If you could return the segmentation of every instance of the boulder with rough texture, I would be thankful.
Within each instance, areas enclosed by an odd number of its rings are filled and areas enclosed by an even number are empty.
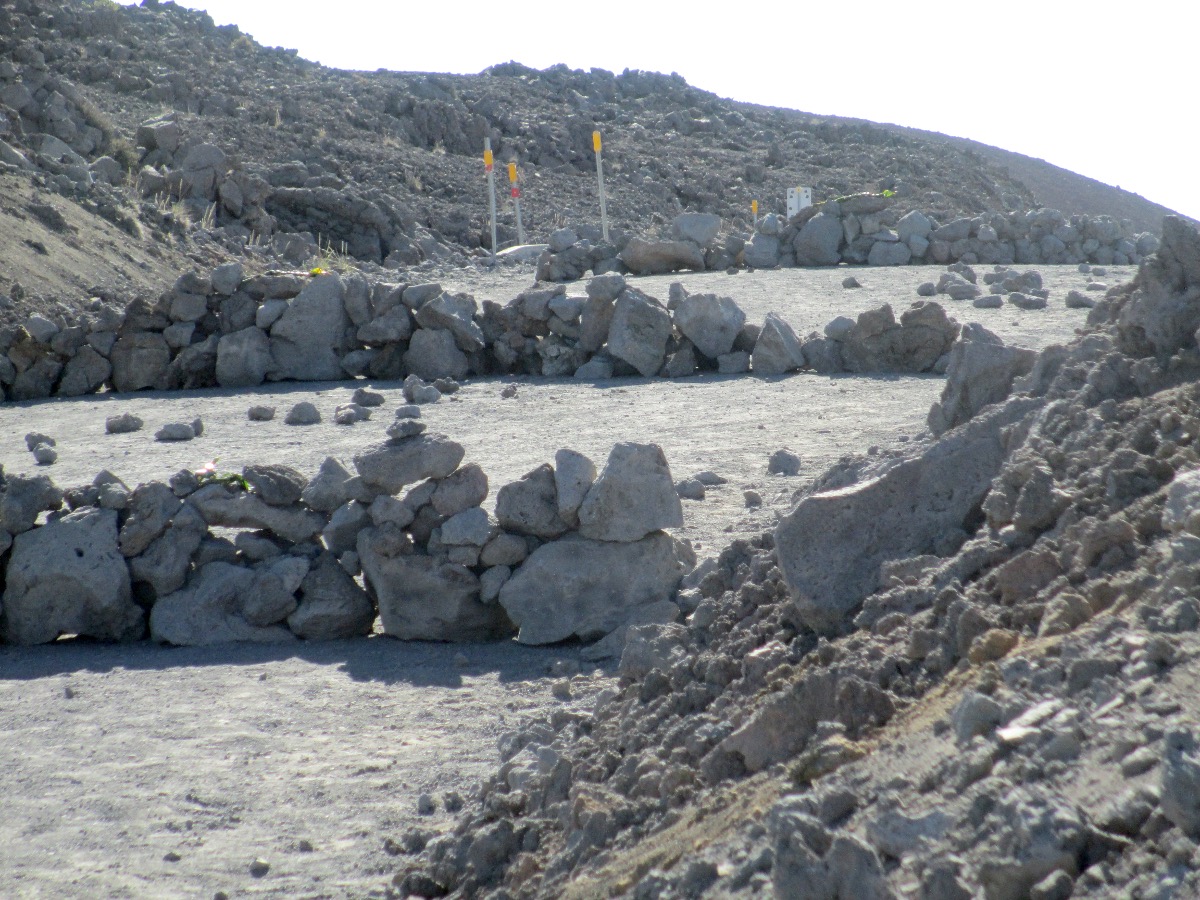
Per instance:
[[[404,365],[409,372],[425,380],[435,380],[441,378],[463,379],[468,374],[469,366],[467,357],[459,347],[452,332],[444,329],[421,328],[415,332],[404,355]]]
[[[0,632],[5,642],[24,645],[46,643],[63,634],[80,634],[104,640],[130,640],[140,638],[144,629],[142,610],[132,602],[129,571],[118,546],[117,512],[86,507],[14,538],[0,616]]]
[[[589,490],[578,511],[580,535],[596,540],[623,542],[637,541],[651,533],[666,528],[683,526],[682,508],[664,453],[657,444],[622,443],[614,444],[604,468]]]
[[[173,518],[163,533],[157,538],[139,555],[129,560],[132,580],[149,586],[153,591],[155,597],[163,597],[178,590],[184,586],[191,564],[192,555],[196,552],[208,532],[207,525],[194,507],[185,504]]]
[[[125,521],[120,530],[119,540],[121,553],[126,557],[137,556],[147,549],[151,543],[161,536],[182,505],[182,501],[175,495],[170,486],[162,482],[148,482],[138,486],[129,497]]]
[[[209,484],[189,495],[188,502],[194,506],[209,525],[236,528],[267,529],[285,540],[295,543],[306,541],[319,533],[326,524],[323,517],[299,505],[287,506],[271,506],[255,495],[220,484]]]
[[[895,465],[882,475],[842,489],[823,492],[804,498],[777,526],[775,537],[780,567],[793,596],[793,603],[801,621],[818,632],[834,630],[876,586],[881,562],[928,553],[940,536],[953,529],[962,529],[987,492],[1005,457],[1001,431],[1037,406],[1037,400],[1014,399],[944,437],[920,455]]]
[[[369,596],[344,569],[332,554],[324,553],[316,559],[301,583],[299,606],[287,618],[288,627],[299,637],[309,640],[333,640],[364,636],[371,633],[376,616],[376,610]]]
[[[326,457],[321,464],[316,475],[308,481],[301,494],[301,498],[305,505],[318,512],[331,513],[351,498],[349,483],[353,477],[340,461],[333,457]]]
[[[465,454],[464,447],[443,435],[432,432],[418,435],[377,445],[355,456],[353,462],[365,485],[375,492],[394,495],[407,485],[429,478],[445,478],[455,471]]]
[[[112,367],[112,380],[114,389],[120,392],[134,391],[161,386],[171,359],[170,348],[161,334],[150,332],[133,332],[120,337],[113,347],[109,357]]]
[[[501,487],[496,496],[496,517],[501,527],[509,531],[548,539],[557,537],[568,530],[569,524],[560,516],[555,473],[550,464],[543,464],[516,481]]]
[[[339,361],[348,350],[345,333],[350,321],[343,302],[343,284],[338,274],[324,274],[311,279],[270,328],[270,351],[273,363],[272,378],[307,381],[340,379],[345,376]]]
[[[898,324],[890,305],[862,312],[842,343],[842,353],[846,370],[854,372],[922,372],[929,369],[950,349],[959,331],[957,323],[948,317],[941,305],[928,301],[917,301],[903,313]]]
[[[844,235],[842,223],[839,217],[823,212],[817,214],[802,227],[793,239],[792,246],[797,266],[836,266],[840,261],[839,247]]]
[[[721,220],[719,216],[709,213],[692,213],[681,213],[673,220],[671,228],[671,236],[677,240],[684,240],[695,244],[700,247],[707,247],[717,238],[721,225]]]
[[[64,498],[63,491],[54,485],[48,476],[26,476],[12,474],[5,476],[0,493],[0,530],[15,535],[32,529],[40,513],[60,509]]]
[[[768,313],[751,354],[751,364],[755,374],[767,376],[778,375],[801,368],[805,365],[805,357],[801,342],[791,327],[780,317],[774,313]]]
[[[631,272],[638,275],[662,274],[683,269],[704,271],[704,255],[699,246],[687,240],[661,241],[651,241],[638,238],[632,238],[618,256]]]
[[[595,465],[592,460],[583,454],[565,448],[557,451],[555,455],[554,474],[559,514],[563,520],[573,526],[578,523],[578,510],[595,480],[597,472]]]
[[[95,392],[107,381],[112,372],[111,363],[91,347],[85,345],[65,365],[57,390],[58,396],[79,396]]]
[[[743,251],[743,258],[745,265],[755,268],[772,268],[779,264],[780,254],[779,237],[760,232],[753,235],[750,241],[745,244]]]
[[[217,347],[216,378],[221,387],[246,387],[261,385],[274,366],[271,350],[271,342],[266,333],[258,327],[250,326],[234,333],[222,335],[219,339]]]
[[[405,640],[469,641],[491,640],[511,633],[512,626],[502,609],[495,604],[484,604],[479,600],[480,586],[478,577],[465,567],[439,561],[433,557],[397,551],[397,541],[392,540],[388,528],[367,528],[359,535],[358,550],[365,586],[377,603],[384,632]]]
[[[572,536],[540,546],[515,572],[500,590],[499,601],[519,630],[517,640],[527,644],[553,643],[574,636],[587,640],[599,638],[624,624],[636,608],[671,598],[680,580],[696,562],[691,547],[660,531],[635,542],[615,543]]]
[[[644,377],[653,377],[661,369],[666,353],[666,346],[672,330],[670,315],[655,299],[627,288],[616,301],[608,336],[608,350],[614,356],[630,364]]]
[[[122,434],[135,432],[141,429],[144,425],[143,419],[131,413],[127,413],[118,415],[107,417],[105,421],[106,434]]]
[[[277,624],[295,609],[295,598],[286,593],[288,585],[271,572],[262,572],[221,561],[213,561],[201,567],[182,589],[159,599],[150,610],[150,634],[154,641],[181,646],[203,646],[232,642],[276,642],[295,640],[291,632]],[[258,605],[264,600],[271,600],[274,612],[283,612],[269,624],[251,624],[242,614],[248,603]]]
[[[988,343],[964,340],[955,343],[950,352],[946,373],[947,379],[939,399],[930,409],[926,422],[934,435],[938,435],[970,419],[987,405],[1002,401],[1010,395],[1015,377],[1028,374],[1032,370],[1037,354],[1031,350]]]
[[[465,352],[473,352],[483,348],[485,344],[484,334],[474,319],[478,310],[476,302],[470,295],[443,293],[421,306],[416,315],[416,321],[423,329],[448,331],[454,336],[457,346]]]
[[[469,508],[479,506],[487,497],[489,486],[487,475],[478,464],[472,463],[462,467],[438,483],[431,502],[439,515],[449,517]]]
[[[682,299],[674,311],[674,323],[681,333],[688,338],[699,352],[710,359],[714,359],[723,354],[730,352],[746,320],[745,314],[732,299],[711,294],[692,294]]]

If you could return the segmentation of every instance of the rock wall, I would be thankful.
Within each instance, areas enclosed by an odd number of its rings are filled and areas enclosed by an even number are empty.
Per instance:
[[[478,464],[462,464],[464,448],[442,435],[425,433],[418,407],[403,406],[384,441],[354,456],[353,471],[329,457],[311,479],[283,465],[248,465],[240,474],[182,470],[166,482],[148,482],[131,489],[107,471],[82,488],[60,489],[46,476],[0,475],[0,640],[16,644],[45,643],[67,633],[114,641],[149,639],[174,645],[346,638],[370,634],[378,617],[384,633],[405,639],[475,642],[513,635],[526,644],[551,643],[573,635],[596,640],[632,622],[673,622],[682,614],[673,601],[679,581],[696,563],[691,547],[662,530],[683,524],[680,504],[663,452],[655,445],[618,444],[598,477],[592,461],[570,450],[498,492],[494,517],[482,508],[490,486]]]
[[[705,371],[778,375],[807,367],[820,372],[941,371],[960,328],[938,303],[920,300],[897,318],[889,305],[853,320],[841,318],[802,340],[781,317],[770,313],[761,325],[750,323],[733,300],[713,294],[689,294],[676,284],[666,305],[611,273],[590,279],[585,294],[569,294],[564,285],[538,283],[503,306],[487,301],[481,309],[471,295],[446,293],[438,284],[393,283],[322,272],[271,271],[247,277],[236,261],[204,273],[187,273],[153,302],[141,299],[122,309],[98,299],[77,318],[31,316],[22,324],[0,328],[0,398],[15,401],[98,392],[256,386],[267,381],[333,380],[359,377],[433,380],[508,373],[599,380],[615,376],[682,377]]]

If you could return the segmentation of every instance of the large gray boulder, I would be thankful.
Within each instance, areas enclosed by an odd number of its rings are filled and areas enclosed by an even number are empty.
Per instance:
[[[681,213],[673,220],[671,228],[671,235],[674,239],[688,241],[702,248],[709,246],[717,238],[721,225],[721,220],[719,216],[709,213],[692,213]]]
[[[188,497],[188,503],[192,504],[210,526],[260,529],[272,532],[280,538],[293,543],[304,542],[319,534],[325,525],[324,517],[297,504],[292,506],[271,506],[256,495],[220,484],[211,484],[200,488]]]
[[[608,335],[608,349],[610,354],[630,364],[644,377],[653,377],[661,369],[666,353],[666,346],[671,334],[672,327],[669,312],[652,298],[631,289],[625,289],[617,299]]]
[[[301,583],[299,606],[287,619],[288,627],[299,637],[309,640],[333,640],[363,636],[371,633],[376,616],[376,610],[369,596],[346,571],[332,554],[325,553],[317,558]]]
[[[107,381],[112,372],[111,363],[90,346],[84,346],[66,363],[57,390],[58,396],[79,396],[95,392]]]
[[[656,444],[618,443],[613,447],[603,470],[592,485],[578,510],[579,530],[584,537],[603,541],[634,542],[659,529],[683,526],[682,507],[663,450]]]
[[[867,263],[872,266],[894,266],[907,265],[912,257],[912,252],[907,243],[891,241],[877,241],[872,245],[868,254]]]
[[[141,554],[155,540],[161,536],[183,503],[166,483],[153,481],[139,485],[129,497],[126,519],[120,530],[119,539],[120,550],[125,557],[132,557]]]
[[[144,628],[142,610],[131,601],[130,573],[118,547],[117,512],[85,507],[42,526],[17,535],[13,540],[0,616],[0,635],[6,643],[27,645],[51,642],[62,634],[78,634],[105,640],[132,640],[141,637]]]
[[[11,474],[6,476],[0,491],[0,529],[10,534],[19,534],[33,528],[41,512],[60,509],[64,498],[63,491],[56,486],[47,475],[27,476]]]
[[[839,247],[844,235],[841,218],[821,211],[803,226],[793,239],[792,246],[797,266],[828,266],[837,265],[840,261]]]
[[[928,301],[918,301],[903,313],[898,323],[889,304],[861,313],[843,340],[842,354],[846,370],[854,372],[906,372],[917,373],[929,370],[951,347],[959,332],[958,324],[948,317],[941,305]]]
[[[473,320],[478,308],[475,299],[467,294],[443,293],[421,306],[415,317],[418,324],[424,329],[449,331],[454,337],[459,348],[466,352],[473,352],[484,347],[485,338],[480,326]]]
[[[293,570],[289,559],[285,569],[259,571],[220,561],[211,562],[201,567],[184,588],[159,599],[150,610],[150,633],[154,641],[180,646],[203,646],[233,642],[277,642],[294,640],[293,634],[280,624],[296,607],[294,592],[304,571]],[[257,625],[245,618],[249,610]]]
[[[1037,400],[1020,398],[987,412],[942,438],[922,454],[894,465],[880,476],[848,487],[807,496],[780,522],[775,534],[779,565],[791,591],[798,618],[811,629],[833,632],[875,587],[883,561],[931,553],[942,535],[965,528],[1006,456],[1001,432],[1039,405]]]
[[[148,388],[165,386],[163,380],[171,360],[170,349],[162,334],[151,332],[131,332],[118,339],[111,351],[109,357],[112,367],[112,380],[114,389],[120,392],[134,391]]]
[[[419,328],[413,335],[404,356],[404,366],[408,372],[428,381],[444,378],[463,379],[469,372],[469,363],[466,355],[459,347],[452,332],[442,329]]]
[[[263,330],[255,326],[250,326],[241,330],[220,336],[217,347],[216,378],[221,387],[247,387],[261,385],[272,370],[274,363],[271,350],[271,341]]]
[[[377,493],[394,495],[407,485],[429,478],[445,478],[455,471],[465,454],[464,448],[444,435],[433,433],[425,433],[411,437],[386,442],[368,449],[353,458],[353,463],[367,488]]]
[[[801,342],[790,325],[775,313],[768,313],[751,354],[751,364],[755,374],[766,376],[780,375],[803,367],[806,362]]]
[[[780,256],[779,237],[760,232],[754,234],[744,247],[743,252],[743,260],[746,266],[757,268],[772,268],[779,264]]]
[[[946,372],[947,378],[939,399],[931,406],[926,422],[934,435],[939,435],[969,420],[986,406],[1006,399],[1011,392],[1015,378],[1028,374],[1032,369],[1038,355],[1032,350],[993,343],[963,340],[954,344],[950,352]]]
[[[343,301],[343,284],[338,274],[324,274],[311,279],[270,328],[270,350],[274,366],[272,377],[281,380],[287,379],[307,381],[340,379],[345,376],[339,361],[350,348],[346,343],[346,330],[350,323]]]
[[[618,256],[631,272],[638,275],[662,274],[683,269],[704,271],[704,252],[696,244],[685,240],[663,241],[650,241],[639,238],[632,238]]]
[[[519,629],[516,640],[528,644],[548,644],[574,636],[587,640],[598,639],[626,623],[637,608],[672,598],[681,578],[694,566],[695,556],[689,545],[658,531],[638,541],[623,543],[591,540],[573,535],[541,546],[518,568],[500,591],[499,602]]]
[[[192,555],[197,551],[208,532],[207,524],[193,506],[185,504],[175,515],[163,533],[157,538],[139,555],[129,560],[132,580],[149,586],[153,591],[155,597],[163,597],[176,591],[183,587],[191,567]]]
[[[388,528],[368,528],[359,534],[358,551],[366,588],[377,604],[384,633],[406,640],[469,641],[491,640],[511,633],[512,626],[503,610],[494,604],[486,605],[479,600],[480,586],[478,577],[465,567],[441,561],[429,556],[404,552]]]
[[[508,531],[548,539],[557,537],[567,531],[569,526],[560,514],[555,473],[550,465],[543,464],[530,472],[517,481],[503,486],[496,494],[496,517],[501,527]]]
[[[732,299],[711,294],[695,294],[685,297],[674,311],[675,325],[695,346],[704,356],[713,359],[730,351],[746,320],[745,314]]]

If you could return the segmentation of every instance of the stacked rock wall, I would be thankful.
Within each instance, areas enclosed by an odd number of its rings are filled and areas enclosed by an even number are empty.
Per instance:
[[[572,636],[596,639],[632,622],[675,622],[681,613],[672,601],[679,582],[696,562],[690,546],[662,530],[682,524],[682,512],[666,460],[655,445],[618,444],[598,478],[592,461],[570,450],[498,492],[495,517],[482,508],[490,484],[478,464],[462,464],[464,448],[442,435],[426,434],[416,406],[401,407],[386,440],[354,456],[352,471],[328,457],[312,479],[283,465],[249,465],[240,474],[180,471],[167,482],[148,482],[131,489],[106,471],[87,486],[61,490],[46,476],[0,475],[0,640],[17,644],[45,643],[67,633],[120,642],[144,638],[177,645],[356,637],[372,633],[378,613],[383,632],[404,639],[475,641],[515,635],[525,644],[551,643]]]

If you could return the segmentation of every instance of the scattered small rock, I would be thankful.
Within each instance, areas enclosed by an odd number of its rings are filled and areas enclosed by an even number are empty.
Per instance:
[[[369,420],[371,416],[370,410],[359,404],[355,403],[350,403],[337,406],[334,413],[334,420],[337,425],[352,425],[358,422]]]
[[[248,408],[247,415],[248,420],[261,422],[272,421],[276,415],[276,410],[275,406],[259,405]]]
[[[417,807],[417,811],[419,815],[427,816],[433,814],[436,810],[436,800],[431,794],[425,793],[418,796]]]
[[[46,444],[40,444],[33,448],[32,454],[35,460],[38,465],[52,465],[58,460],[58,454],[54,447]]]
[[[406,404],[398,407],[395,412],[395,419],[416,419],[421,417],[421,411],[418,405],[411,404]]]
[[[130,413],[126,413],[106,418],[106,433],[111,434],[122,434],[135,432],[141,430],[144,426],[144,421],[139,417]]]
[[[761,496],[756,490],[744,490],[743,495],[746,508],[757,508],[762,506],[763,501]]]
[[[371,391],[365,388],[358,388],[352,395],[352,403],[365,407],[371,408],[384,405],[385,397],[381,393]]]
[[[786,449],[781,449],[772,454],[768,463],[768,474],[788,476],[798,475],[801,467],[802,461],[798,455]]]
[[[56,446],[56,441],[52,438],[44,434],[36,432],[32,432],[25,435],[24,439],[28,450],[32,452],[39,446],[47,446],[52,447]]]
[[[155,440],[161,442],[184,442],[193,440],[196,436],[193,426],[189,423],[168,423],[161,427],[155,434]]]
[[[847,276],[842,282],[842,287],[848,289],[862,288],[862,286],[855,276]]]
[[[507,399],[515,397],[517,394],[517,385],[506,385],[500,392],[500,397]]]
[[[285,417],[285,424],[291,425],[302,426],[317,424],[322,421],[321,414],[314,404],[308,401],[303,401],[294,405]]]
[[[706,494],[705,485],[695,478],[680,480],[676,485],[676,491],[681,499],[700,501],[705,499]]]
[[[249,872],[252,877],[256,878],[260,878],[266,875],[270,870],[270,863],[260,857],[255,859],[249,866]]]

